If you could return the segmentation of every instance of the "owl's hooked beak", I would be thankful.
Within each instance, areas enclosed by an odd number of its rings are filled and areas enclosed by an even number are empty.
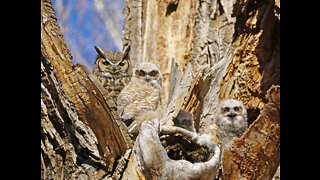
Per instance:
[[[112,66],[112,71],[115,72],[116,71],[116,67],[114,66]]]
[[[227,116],[231,118],[235,117],[237,115],[232,109],[231,111]]]
[[[148,83],[151,79],[149,75],[145,75],[147,76],[145,78]]]

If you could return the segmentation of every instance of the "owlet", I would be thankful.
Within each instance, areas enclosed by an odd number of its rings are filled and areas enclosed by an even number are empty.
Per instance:
[[[180,127],[186,129],[190,131],[196,132],[194,125],[194,121],[193,114],[185,111],[184,110],[180,110],[177,116],[173,120],[174,126]]]
[[[146,63],[141,63],[136,66],[133,70],[132,77],[131,81],[126,85],[119,95],[117,101],[118,107],[118,111],[119,115],[128,127],[132,123],[137,115],[145,111],[156,110],[161,103],[161,98],[160,94],[162,85],[162,76],[160,71],[158,67],[152,63],[144,62]]]
[[[243,103],[240,101],[232,99],[228,99],[220,102],[215,117],[216,122],[215,122],[218,127],[218,131],[217,136],[223,148],[230,141],[231,141],[233,137],[241,137],[247,128],[247,111]]]

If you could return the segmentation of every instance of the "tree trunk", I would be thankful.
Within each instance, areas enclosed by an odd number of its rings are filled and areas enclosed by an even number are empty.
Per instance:
[[[41,171],[42,179],[48,179],[55,178],[59,179],[68,178],[66,179],[88,178],[93,179],[103,174],[112,172],[117,160],[132,146],[126,139],[123,131],[110,110],[101,93],[87,75],[88,71],[82,66],[73,64],[72,57],[66,45],[60,30],[51,1],[42,0],[41,3]]]
[[[164,169],[177,162],[167,159],[157,134],[179,132],[188,137],[193,137],[194,143],[204,147],[208,147],[208,151],[217,153],[215,146],[218,140],[214,138],[204,144],[201,140],[209,135],[215,136],[214,115],[219,101],[230,98],[242,100],[248,111],[249,127],[241,138],[234,138],[229,147],[223,151],[221,162],[222,170],[217,173],[217,178],[230,179],[272,179],[280,163],[280,1],[264,0],[260,1],[248,0],[126,0],[124,9],[125,15],[123,45],[131,44],[130,57],[134,64],[145,61],[159,64],[164,77],[163,88],[163,99],[164,115],[160,122],[152,121],[153,125],[162,127],[160,131],[144,124],[145,132],[141,132],[134,146],[128,137],[126,129],[115,112],[110,111],[108,104],[103,97],[103,90],[94,80],[85,66],[72,64],[72,57],[61,34],[51,2],[42,0],[41,5],[41,172],[42,179],[63,178],[107,179],[112,176],[117,179],[127,179],[162,178],[151,170],[156,165],[140,159],[146,154],[155,155],[149,159],[162,162],[156,166],[170,179],[174,177],[170,169]],[[177,117],[181,110],[192,113],[196,132],[188,132],[178,129],[172,129],[173,119]],[[184,164],[184,172],[192,177],[200,178],[196,169]],[[151,149],[140,148],[144,142],[149,141],[154,143]],[[214,178],[207,172],[202,172],[201,178]],[[145,168],[148,164],[148,171],[141,171],[141,166]],[[215,160],[221,160],[215,156]]]

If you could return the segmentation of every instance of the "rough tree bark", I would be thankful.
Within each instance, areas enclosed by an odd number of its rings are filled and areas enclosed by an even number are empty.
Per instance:
[[[41,3],[41,175],[43,179],[61,179],[93,178],[112,171],[117,160],[132,146],[123,135],[123,131],[118,124],[99,90],[89,78],[83,66],[73,64],[72,57],[63,38],[57,20],[51,1],[42,0]]]
[[[41,5],[41,170],[41,178],[74,179],[78,178],[93,179],[108,179],[112,176],[117,179],[141,179],[158,176],[150,171],[146,173],[140,171],[142,166],[138,158],[145,154],[161,154],[157,160],[166,159],[165,151],[160,148],[154,148],[144,152],[140,148],[143,139],[148,140],[148,132],[156,147],[160,147],[154,133],[171,132],[172,121],[182,109],[193,114],[196,133],[173,130],[196,139],[208,135],[215,136],[214,115],[218,102],[223,99],[232,98],[242,100],[248,111],[249,127],[242,137],[234,139],[224,152],[221,164],[222,169],[217,175],[220,179],[272,179],[280,163],[280,0],[273,0],[182,0],[126,0],[124,9],[125,15],[123,45],[131,44],[130,57],[134,63],[148,61],[159,64],[164,77],[163,90],[164,114],[159,123],[163,128],[151,130],[147,128],[133,146],[127,136],[126,130],[121,123],[115,113],[110,111],[107,102],[102,98],[103,91],[94,81],[84,66],[72,64],[72,57],[63,39],[50,1],[42,0]],[[192,174],[196,169],[185,169],[186,173]],[[209,141],[202,146],[213,147]],[[169,170],[165,170],[167,177],[171,178]],[[218,139],[212,138],[210,142],[217,143]],[[162,163],[159,167],[165,167],[167,163]],[[153,169],[152,162],[148,168]]]

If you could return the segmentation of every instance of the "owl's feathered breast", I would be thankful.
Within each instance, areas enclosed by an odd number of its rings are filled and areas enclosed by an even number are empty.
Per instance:
[[[98,77],[100,81],[101,81],[103,85],[106,89],[115,90],[121,89],[127,84],[130,82],[131,76],[128,74],[110,75],[105,75],[109,73],[102,73],[101,76]]]
[[[115,102],[116,102],[119,94],[126,85],[130,82],[131,76],[130,76],[126,74],[119,74],[121,75],[113,76],[103,76],[105,75],[98,76],[98,78],[101,83],[108,93],[106,98],[110,98]]]
[[[136,81],[131,81],[123,90],[119,95],[117,103],[118,104],[118,108],[123,119],[128,119],[133,118],[133,116],[140,112],[144,110],[152,110],[156,109],[159,104],[160,100],[160,88],[151,85],[143,81],[138,80]]]

